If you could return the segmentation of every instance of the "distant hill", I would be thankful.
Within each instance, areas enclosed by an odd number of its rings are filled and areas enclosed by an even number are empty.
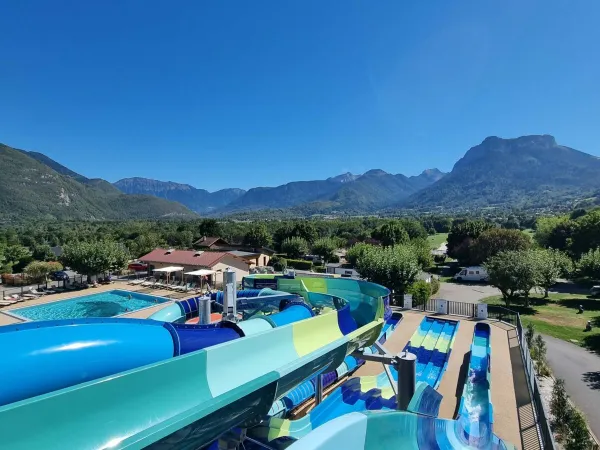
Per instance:
[[[183,184],[167,181],[167,182],[144,178],[135,177],[120,180],[114,183],[114,186],[124,193],[131,194],[141,194],[152,195],[161,198],[176,201],[199,213],[207,213],[223,207],[234,201],[243,195],[246,191],[234,188],[220,190],[212,193],[203,189],[198,189],[187,184]]]
[[[409,178],[401,174],[393,175],[379,169],[373,169],[361,175],[356,175],[348,173],[322,180],[292,182],[276,187],[262,187],[250,189],[242,196],[216,212],[221,214],[226,213],[250,211],[265,209],[282,209],[291,208],[296,212],[303,215],[337,213],[358,213],[373,212],[383,207],[396,203],[417,191],[423,187],[428,186],[445,174],[435,169],[425,171],[421,175]]]
[[[591,196],[600,189],[600,159],[596,157],[568,147],[557,144],[555,138],[549,135],[533,135],[510,139],[504,139],[497,137],[488,137],[480,144],[470,149],[455,165],[450,173],[429,186],[424,188],[397,204],[398,208],[432,209],[437,208],[451,209],[464,208],[477,208],[494,206],[529,207],[540,207],[574,201]]]
[[[195,217],[194,213],[178,203],[168,201],[151,196],[130,196],[121,193],[109,183],[103,180],[86,178],[63,166],[42,154],[18,150],[0,143],[0,222],[28,219],[65,220],[97,220],[138,219],[172,217]]]

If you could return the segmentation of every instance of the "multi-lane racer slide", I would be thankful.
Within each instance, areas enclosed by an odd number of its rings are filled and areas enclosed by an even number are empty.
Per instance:
[[[274,401],[303,381],[339,366],[347,355],[376,341],[383,326],[384,303],[388,300],[389,291],[382,286],[361,281],[337,279],[285,279],[277,280],[279,290],[300,295],[308,304],[323,312],[316,316],[303,304],[291,301],[279,313],[235,324],[225,323],[217,326],[232,339],[208,342],[194,326],[148,320],[106,319],[28,323],[0,328],[1,369],[0,414],[3,447],[13,449],[92,449],[157,447],[163,449],[198,448],[235,426],[247,426],[267,413]],[[336,305],[335,309],[324,307],[327,301]]]

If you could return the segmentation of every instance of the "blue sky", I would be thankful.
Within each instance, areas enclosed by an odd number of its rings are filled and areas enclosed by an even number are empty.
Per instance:
[[[412,175],[432,166],[448,171],[467,149],[491,135],[514,137],[525,134],[554,134],[560,143],[600,156],[597,131],[600,108],[599,0],[533,0],[325,1],[157,1],[153,0],[41,1],[20,0],[0,3],[0,142],[23,149],[40,151],[84,175],[115,181],[123,177],[138,176],[182,182],[211,190],[227,187],[275,186],[289,181],[326,178],[347,171],[360,173],[372,168]]]

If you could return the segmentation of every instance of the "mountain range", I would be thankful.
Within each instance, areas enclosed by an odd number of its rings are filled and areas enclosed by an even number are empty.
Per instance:
[[[179,203],[171,202],[148,195],[126,195],[107,181],[99,179],[89,179],[74,172],[42,154],[15,149],[0,143],[0,223],[31,219],[54,220],[106,220],[129,219],[154,219],[170,217],[196,217],[195,213]]]
[[[265,210],[284,210],[294,215],[396,213],[402,210],[425,211],[451,211],[492,207],[540,208],[555,205],[570,205],[581,200],[596,202],[600,193],[600,158],[558,144],[550,135],[533,135],[509,139],[489,136],[480,144],[469,149],[448,174],[431,168],[416,176],[388,173],[380,169],[374,169],[360,175],[347,173],[321,180],[297,181],[274,187],[257,187],[247,190],[232,188],[211,192],[185,184],[134,177],[120,180],[113,184],[101,179],[90,179],[71,170],[41,153],[18,150],[0,143],[0,221],[16,220],[24,218],[104,220],[145,218],[214,216]]]

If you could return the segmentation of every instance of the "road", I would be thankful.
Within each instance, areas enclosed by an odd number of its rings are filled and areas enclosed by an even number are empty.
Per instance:
[[[600,436],[600,380],[600,356],[590,352],[579,346],[548,336],[544,335],[547,347],[547,360],[556,378],[564,379],[567,392],[573,402],[586,416],[590,427],[596,436]]]
[[[488,285],[480,284],[454,283],[448,282],[446,283],[441,283],[439,292],[435,297],[453,301],[471,303],[479,303],[484,298],[496,295],[500,295],[500,291],[498,289]]]

